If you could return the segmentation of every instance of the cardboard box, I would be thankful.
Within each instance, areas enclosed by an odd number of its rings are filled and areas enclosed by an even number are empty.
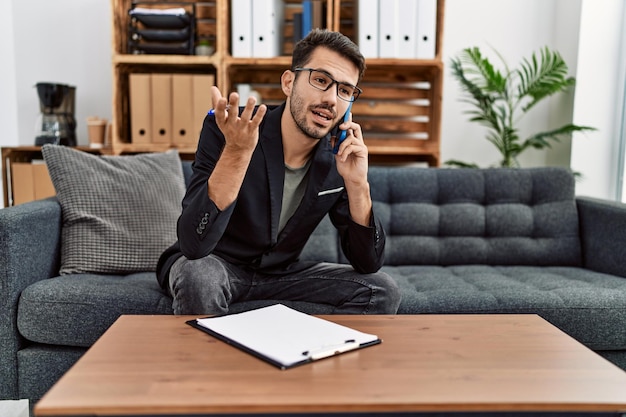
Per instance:
[[[21,163],[15,162],[11,164],[11,177],[12,183],[13,205],[21,204],[27,202],[46,198],[57,195],[48,172],[47,167],[43,161],[35,161],[31,163]]]

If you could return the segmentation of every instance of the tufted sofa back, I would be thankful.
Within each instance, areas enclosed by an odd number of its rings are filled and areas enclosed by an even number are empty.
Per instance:
[[[563,168],[491,169],[444,169],[397,167],[370,167],[369,175],[375,212],[382,222],[387,234],[385,265],[454,265],[477,264],[500,265],[581,265],[581,248],[575,199],[575,182],[571,172]]]
[[[482,169],[456,169],[370,166],[369,177],[376,215],[381,219],[387,235],[385,265],[463,265],[476,264],[495,265],[582,266],[577,208],[575,202],[575,181],[570,171],[564,168]],[[312,236],[303,253],[302,258],[347,263],[341,251],[336,231],[327,217]],[[183,162],[183,170],[187,179],[191,171],[190,162]]]

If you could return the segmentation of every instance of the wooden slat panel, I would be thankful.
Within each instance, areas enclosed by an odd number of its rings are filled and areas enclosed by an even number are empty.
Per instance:
[[[405,117],[428,116],[430,115],[430,109],[428,105],[414,105],[406,102],[388,101],[374,101],[366,102],[356,101],[353,106],[353,114],[361,116],[372,116],[381,118],[394,117]]]
[[[392,133],[397,134],[401,137],[405,137],[407,132],[417,133],[420,132],[427,132],[429,124],[424,122],[398,119],[399,120],[387,119],[383,119],[361,118],[354,114],[354,120],[361,125],[362,129],[366,134],[387,133]]]

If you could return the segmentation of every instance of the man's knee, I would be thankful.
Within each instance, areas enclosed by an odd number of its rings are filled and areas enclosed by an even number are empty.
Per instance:
[[[212,256],[194,260],[182,258],[175,262],[170,271],[170,291],[174,301],[173,305],[175,314],[216,314],[226,312],[231,296],[228,275],[226,270],[219,260]]]
[[[386,273],[380,271],[370,275],[371,281],[375,288],[377,301],[378,311],[374,314],[396,314],[401,301],[401,292],[396,280]]]

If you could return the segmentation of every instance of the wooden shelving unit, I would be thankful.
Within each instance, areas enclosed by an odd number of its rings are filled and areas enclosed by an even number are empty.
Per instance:
[[[138,145],[130,142],[129,74],[137,72],[158,72],[214,74],[216,84],[222,92],[232,91],[237,83],[250,83],[266,104],[277,104],[285,99],[279,87],[280,74],[290,66],[293,43],[289,40],[293,31],[293,14],[302,11],[301,0],[285,0],[283,55],[275,58],[233,58],[230,53],[230,0],[217,0],[205,2],[190,0],[202,16],[202,27],[197,30],[214,37],[215,53],[211,56],[163,55],[134,55],[126,53],[127,33],[131,0],[111,0],[113,19],[113,112],[111,152],[115,154],[165,150],[167,145]],[[353,107],[354,120],[362,125],[372,162],[399,163],[422,161],[437,167],[440,162],[440,135],[443,65],[441,57],[443,28],[444,0],[438,0],[436,55],[433,60],[368,59],[366,74],[360,85],[365,92]],[[326,0],[326,27],[340,31],[355,40],[354,12],[356,0]],[[188,147],[179,149],[183,153],[193,153],[195,149]]]
[[[279,85],[280,74],[290,67],[293,44],[290,40],[293,32],[293,15],[302,11],[301,0],[285,0],[283,55],[275,58],[234,58],[230,52],[230,0],[197,1],[185,0],[176,4],[194,4],[198,16],[196,32],[214,40],[215,53],[210,56],[178,55],[136,55],[127,53],[130,0],[111,0],[113,44],[112,68],[113,74],[113,115],[110,147],[97,150],[86,148],[82,150],[103,154],[127,154],[166,151],[174,145],[153,143],[139,144],[130,141],[129,73],[160,73],[214,74],[217,87],[223,92],[233,91],[237,83],[249,83],[259,93],[266,104],[278,104],[285,99]],[[442,87],[443,81],[442,44],[445,0],[437,0],[436,56],[430,60],[384,59],[368,59],[365,76],[360,85],[365,92],[353,106],[353,117],[363,128],[372,163],[398,164],[424,161],[430,166],[438,166],[440,162],[440,135]],[[354,15],[356,0],[326,0],[326,27],[340,31],[356,41]],[[12,204],[10,176],[12,162],[25,162],[41,158],[40,147],[18,147],[2,149],[2,157],[5,162],[3,177],[5,207]],[[195,146],[185,145],[177,148],[183,159],[194,159]],[[154,1],[155,6],[161,2]]]

